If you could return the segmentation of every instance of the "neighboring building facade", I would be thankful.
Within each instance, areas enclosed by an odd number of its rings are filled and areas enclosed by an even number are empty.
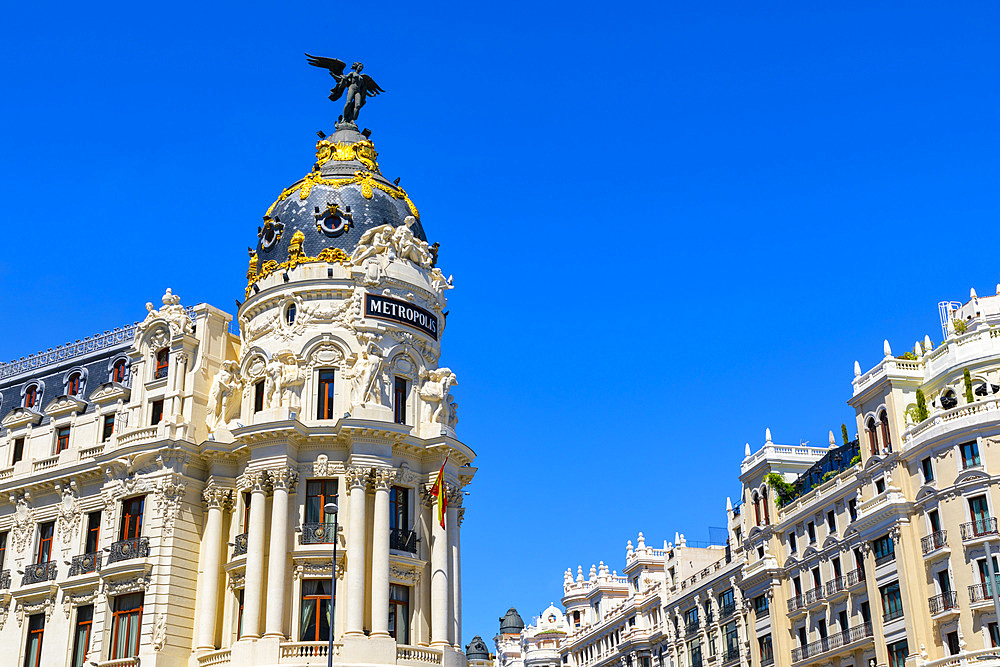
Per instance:
[[[306,176],[282,192],[259,228],[233,333],[230,315],[204,303],[187,309],[171,291],[137,324],[0,366],[0,491],[7,502],[0,509],[0,643],[8,665],[78,667],[261,665],[326,665],[331,622],[337,665],[362,664],[465,667],[461,638],[461,558],[462,488],[474,477],[473,451],[456,438],[457,407],[450,394],[456,375],[439,364],[449,278],[445,280],[408,194],[380,174],[373,144],[351,123],[338,123],[336,133],[317,142],[317,162]],[[441,466],[447,509],[439,523],[435,495]]]
[[[704,665],[875,667],[943,667],[971,663],[984,667],[1000,665],[994,583],[1000,586],[1000,539],[995,511],[1000,465],[1000,285],[998,295],[941,305],[945,341],[935,347],[928,338],[897,358],[885,343],[883,361],[864,374],[856,363],[852,399],[859,438],[838,444],[831,432],[828,447],[776,445],[768,428],[763,447],[752,453],[748,444],[741,467],[742,504],[728,504],[729,545],[724,552],[688,548],[682,537],[662,550],[628,544],[624,576],[609,574],[604,564],[591,568],[589,579],[566,572],[563,597],[568,634],[558,650],[566,667],[700,667]]]

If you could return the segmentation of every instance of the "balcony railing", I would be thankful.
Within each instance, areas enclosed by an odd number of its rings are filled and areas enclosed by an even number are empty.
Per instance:
[[[835,578],[826,584],[826,596],[829,597],[846,590],[850,587],[847,576],[841,576]]]
[[[0,590],[9,590],[11,585],[11,574],[9,569],[4,569],[0,574]]]
[[[945,530],[932,533],[921,539],[922,551],[925,555],[942,548],[946,545],[947,534]]]
[[[417,537],[415,532],[408,529],[394,528],[390,530],[390,548],[416,554],[417,550]]]
[[[731,602],[719,608],[719,615],[720,621],[724,620],[728,618],[734,614],[736,610],[736,606],[735,602]]]
[[[690,667],[702,667],[703,664],[701,655],[692,655],[690,658]]]
[[[137,558],[144,558],[149,556],[148,536],[118,541],[112,543],[108,559],[108,564],[112,563]]]
[[[902,606],[898,607],[898,608],[889,610],[883,614],[883,618],[884,622],[888,622],[902,617],[904,613]]]
[[[974,603],[993,599],[992,598],[992,588],[988,581],[969,586],[970,603]],[[1000,584],[1000,575],[995,575],[996,582]]]
[[[938,595],[930,597],[928,601],[931,615],[935,615],[953,609],[957,609],[958,605],[957,600],[957,591],[948,591]]]
[[[993,517],[981,517],[972,522],[961,525],[961,534],[963,541],[966,541],[997,534],[997,519]]]
[[[792,661],[797,662],[818,655],[872,636],[872,628],[870,623],[866,623],[829,636],[801,647],[792,648]]]
[[[30,565],[25,568],[22,580],[22,586],[54,580],[56,579],[56,564],[53,560],[49,562]]]
[[[774,658],[773,654],[766,657],[762,657],[761,662],[761,667],[766,667],[774,663]]]
[[[805,605],[805,595],[799,594],[801,595],[796,595],[787,600],[788,611],[793,612],[804,607]]]
[[[685,629],[686,633],[690,633],[696,631],[699,627],[699,622],[697,617],[686,621],[685,625]]]
[[[99,552],[73,556],[69,572],[69,577],[92,573],[99,572],[101,568],[101,554]]]
[[[808,591],[804,594],[805,604],[809,605],[813,603],[824,599],[824,590],[822,585],[820,585]]]
[[[731,646],[725,648],[723,655],[723,664],[726,664],[734,662],[738,660],[740,656],[738,648],[739,647]]]
[[[301,527],[301,544],[332,544],[336,537],[334,529],[335,523],[303,523]]]
[[[234,558],[241,555],[245,555],[247,553],[248,541],[248,535],[244,533],[236,536],[234,544],[233,553]]]
[[[893,551],[886,553],[875,558],[875,565],[879,566],[884,564],[895,560],[895,554],[894,549]]]

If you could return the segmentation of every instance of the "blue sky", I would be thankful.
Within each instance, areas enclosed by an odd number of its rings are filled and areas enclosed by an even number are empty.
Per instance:
[[[0,7],[3,99],[0,112],[0,178],[6,247],[0,254],[0,357],[10,359],[143,317],[145,304],[171,286],[186,304],[206,301],[231,311],[245,284],[246,250],[269,203],[311,167],[316,129],[330,131],[340,108],[325,99],[332,79],[304,63],[303,51],[362,62],[386,92],[362,111],[386,175],[401,181],[419,208],[429,237],[441,243],[440,265],[455,277],[442,361],[459,376],[460,435],[480,456],[463,529],[464,639],[493,636],[504,610],[515,605],[527,620],[560,597],[563,570],[601,560],[621,570],[626,542],[641,530],[654,545],[680,531],[697,540],[724,523],[725,497],[736,496],[744,442],[759,446],[769,425],[777,442],[822,442],[847,419],[853,360],[868,368],[880,359],[883,337],[901,354],[926,333],[940,341],[936,302],[992,292],[999,279],[997,212],[1000,7],[990,3],[841,3],[835,8],[796,3],[499,3],[350,5],[291,3],[52,4],[41,2]]]

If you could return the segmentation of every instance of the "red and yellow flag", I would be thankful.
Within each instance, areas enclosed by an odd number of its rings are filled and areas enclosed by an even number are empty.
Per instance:
[[[436,505],[438,520],[441,527],[445,529],[445,514],[447,507],[447,493],[444,484],[444,468],[448,461],[447,455],[440,469],[436,480],[431,490],[431,494],[437,498]]]

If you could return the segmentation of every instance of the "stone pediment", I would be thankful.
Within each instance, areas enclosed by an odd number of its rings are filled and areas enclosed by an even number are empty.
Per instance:
[[[11,410],[0,422],[1,425],[9,429],[14,429],[25,426],[29,424],[38,424],[42,418],[41,414],[29,408],[22,407],[18,407]]]
[[[45,414],[51,417],[56,417],[74,412],[81,413],[85,411],[87,404],[86,402],[74,396],[63,395],[57,397],[48,404],[45,409]]]
[[[130,389],[124,385],[116,382],[109,382],[101,385],[90,395],[90,400],[95,403],[102,405],[120,400],[127,401],[130,397]]]

